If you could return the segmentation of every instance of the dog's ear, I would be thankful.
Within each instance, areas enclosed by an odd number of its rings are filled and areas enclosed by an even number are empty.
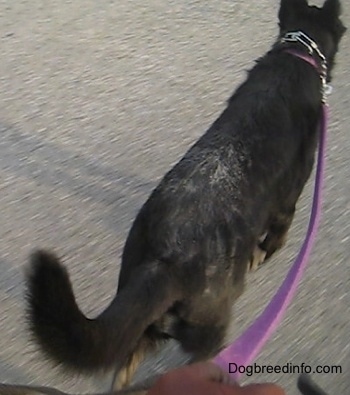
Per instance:
[[[336,19],[340,16],[341,12],[341,4],[339,0],[326,0],[324,4],[322,9],[325,14],[331,19]]]
[[[297,18],[300,13],[308,7],[308,3],[307,0],[281,0],[279,14],[278,13],[279,20],[279,24],[281,29],[284,29],[288,23]]]
[[[336,30],[338,38],[338,39],[343,36],[343,35],[347,30],[347,29],[342,23],[339,19],[340,16],[342,11],[341,6],[340,0],[326,0],[322,8],[322,13],[324,13],[325,17],[329,21],[336,26]]]

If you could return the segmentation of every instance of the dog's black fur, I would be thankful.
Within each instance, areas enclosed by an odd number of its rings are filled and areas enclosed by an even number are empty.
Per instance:
[[[321,80],[318,72],[306,62],[284,51],[289,46],[305,53],[305,48],[297,44],[282,44],[277,41],[266,55],[259,59],[248,75],[246,80],[229,99],[226,109],[203,136],[165,176],[137,215],[125,244],[117,294],[105,311],[95,319],[86,319],[77,306],[67,272],[54,255],[45,251],[36,251],[31,258],[31,270],[28,281],[29,320],[32,332],[46,354],[56,361],[79,371],[93,371],[110,368],[117,363],[120,370],[125,367],[131,372],[143,353],[160,339],[172,337],[178,340],[186,352],[196,360],[208,358],[216,354],[224,344],[232,304],[243,292],[246,273],[257,247],[266,252],[268,258],[282,246],[293,218],[297,201],[312,170],[318,138],[318,127],[321,114]],[[340,0],[327,0],[322,8],[308,6],[307,0],[281,0],[279,16],[280,31],[278,39],[287,32],[302,30],[318,43],[328,62],[328,78],[330,82],[335,55],[345,28],[339,19],[340,11]],[[260,243],[260,237],[266,233],[265,239]]]

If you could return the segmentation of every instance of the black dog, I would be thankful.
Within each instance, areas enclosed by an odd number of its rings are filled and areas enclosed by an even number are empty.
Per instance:
[[[33,334],[45,353],[55,361],[75,370],[89,372],[112,368],[117,364],[119,371],[123,371],[127,383],[141,357],[161,339],[169,337],[176,338],[186,353],[195,361],[212,357],[223,347],[232,305],[242,293],[247,269],[268,258],[283,245],[294,215],[296,203],[312,171],[319,133],[322,97],[322,83],[319,71],[304,60],[286,51],[290,47],[302,54],[307,54],[306,46],[298,43],[280,41],[286,33],[301,31],[314,41],[327,60],[327,81],[331,80],[331,72],[340,40],[346,29],[339,19],[340,11],[340,0],[326,0],[322,8],[309,6],[306,0],[281,0],[279,15],[280,30],[278,39],[269,52],[258,60],[245,81],[230,98],[225,110],[209,129],[165,176],[140,211],[130,231],[124,250],[117,294],[105,311],[95,319],[86,319],[77,306],[67,272],[54,255],[44,251],[38,251],[31,257],[31,270],[28,281],[29,320]],[[322,59],[314,52],[314,59],[320,66]]]

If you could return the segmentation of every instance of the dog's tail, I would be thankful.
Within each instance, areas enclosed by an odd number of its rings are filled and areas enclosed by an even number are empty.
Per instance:
[[[43,250],[34,253],[31,257],[31,263],[28,275],[27,291],[28,307],[27,315],[32,335],[47,356],[57,363],[79,372],[85,372],[108,369],[114,366],[123,367],[133,352],[147,327],[160,317],[176,300],[179,292],[174,283],[167,273],[160,265],[147,270],[141,268],[128,285],[118,293],[106,310],[95,319],[89,319],[82,313],[77,305],[67,271],[60,263],[56,256]]]

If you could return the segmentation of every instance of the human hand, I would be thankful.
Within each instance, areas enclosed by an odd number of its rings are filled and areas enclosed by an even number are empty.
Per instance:
[[[241,387],[232,381],[228,374],[224,373],[218,366],[212,363],[206,362],[186,366],[170,371],[162,376],[147,393],[147,395],[285,395],[283,389],[273,384],[268,383],[260,384],[252,384]]]

